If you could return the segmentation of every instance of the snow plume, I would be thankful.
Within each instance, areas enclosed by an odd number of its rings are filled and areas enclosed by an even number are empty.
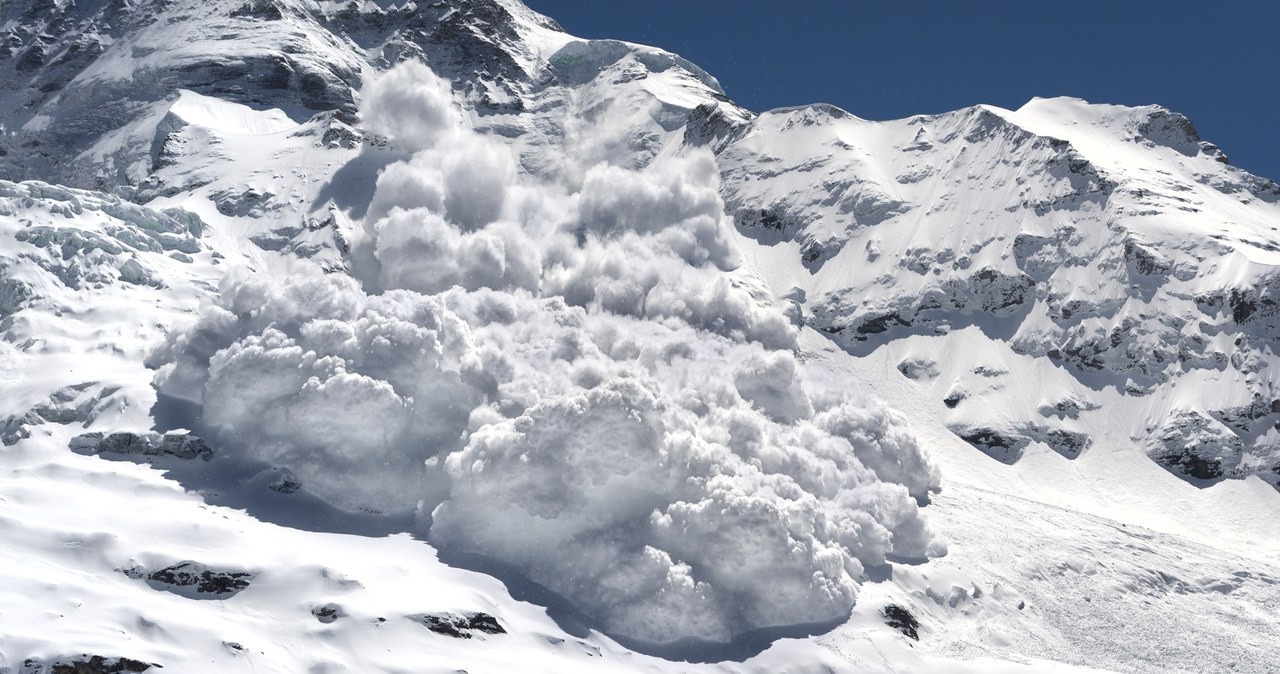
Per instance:
[[[194,327],[175,334],[153,358],[160,390],[202,404],[204,427],[223,448],[292,470],[308,490],[345,509],[419,510],[426,535],[443,548],[496,557],[568,599],[614,634],[658,643],[693,638],[724,642],[745,631],[837,620],[849,612],[865,567],[941,554],[916,505],[938,486],[938,475],[898,417],[866,397],[807,371],[794,355],[795,329],[772,299],[752,295],[734,273],[738,259],[719,197],[714,159],[705,155],[660,161],[642,172],[601,165],[587,171],[580,186],[548,185],[518,171],[516,159],[502,144],[464,128],[443,84],[422,66],[408,63],[375,82],[366,98],[368,121],[416,153],[382,172],[366,224],[356,277],[301,272],[282,279],[243,274],[228,277],[219,302]]]
[[[421,62],[405,62],[376,78],[364,90],[362,111],[365,124],[371,131],[394,138],[403,149],[415,151],[432,147],[445,135],[452,133],[462,125],[462,115],[452,99],[450,85]]]

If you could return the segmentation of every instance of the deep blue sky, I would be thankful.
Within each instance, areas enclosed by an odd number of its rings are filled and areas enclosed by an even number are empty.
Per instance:
[[[867,119],[890,119],[949,110],[982,102],[1015,109],[1034,96],[1072,95],[1096,102],[1135,104],[1157,103],[1190,116],[1204,138],[1221,146],[1235,165],[1280,181],[1280,0],[1203,1],[1077,0],[1040,1],[869,0],[525,0],[529,6],[558,20],[570,33],[587,38],[613,38],[659,46],[690,59],[716,76],[733,99],[755,111],[814,102],[830,102]]]

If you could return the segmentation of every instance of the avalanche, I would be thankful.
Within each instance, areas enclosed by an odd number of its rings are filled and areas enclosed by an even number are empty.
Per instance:
[[[15,0],[0,6],[0,532],[0,672],[109,671],[858,671],[1268,671],[1279,633],[1280,405],[1277,365],[1280,186],[1235,168],[1178,113],[1056,99],[873,123],[827,105],[752,113],[732,103],[713,76],[673,53],[613,40],[580,40],[513,0],[394,5],[291,0],[49,3]]]

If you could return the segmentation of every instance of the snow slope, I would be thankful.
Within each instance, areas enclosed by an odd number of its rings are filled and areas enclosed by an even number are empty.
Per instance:
[[[1274,183],[1231,168],[1217,149],[1198,139],[1188,121],[1161,108],[1129,109],[1063,99],[1033,101],[1015,113],[984,106],[948,114],[889,122],[866,122],[826,107],[769,112],[720,155],[727,201],[781,294],[793,287],[804,293],[810,324],[858,356],[907,335],[934,336],[900,355],[903,375],[927,385],[953,409],[948,424],[998,458],[1013,463],[1028,442],[1045,442],[1068,458],[1076,457],[1096,439],[1089,429],[1114,431],[1173,470],[1200,481],[1254,475],[1275,485],[1280,476],[1273,426],[1280,408],[1274,367],[1276,236],[1280,196]],[[946,363],[974,345],[957,348],[948,333],[974,325],[989,337],[997,363],[975,357],[965,372]],[[1013,400],[986,391],[1020,376],[1032,378]]]
[[[53,672],[98,655],[128,672],[156,663],[172,671],[1268,671],[1279,630],[1280,391],[1276,391],[1280,186],[1234,168],[1176,112],[1055,99],[874,123],[826,105],[752,113],[732,103],[711,74],[669,52],[612,40],[578,40],[513,0],[404,4],[294,0],[45,3],[18,0],[0,5],[0,179],[0,239],[0,528],[0,672]],[[891,605],[917,619],[915,639],[885,623]]]

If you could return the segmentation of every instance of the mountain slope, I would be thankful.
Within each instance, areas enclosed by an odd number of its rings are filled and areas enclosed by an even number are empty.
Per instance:
[[[799,266],[791,249],[780,254],[778,292],[792,284],[804,292],[810,325],[857,355],[908,335],[940,335],[972,325],[1026,359],[1026,368],[1054,364],[1034,376],[1050,379],[1021,400],[983,400],[1004,367],[975,362],[972,371],[937,381],[939,352],[947,337],[921,341],[940,345],[902,356],[902,374],[932,387],[951,409],[954,429],[997,458],[1013,463],[1028,442],[1042,442],[1072,459],[1093,442],[1087,428],[1122,428],[1122,434],[1163,464],[1198,481],[1255,474],[1274,485],[1280,478],[1274,426],[1280,406],[1274,367],[1276,268],[1275,224],[1280,218],[1276,185],[1230,167],[1216,148],[1200,141],[1187,120],[1162,108],[1130,109],[1066,100],[1035,100],[1015,113],[984,106],[930,118],[873,124],[824,107],[768,113],[720,154],[727,201],[743,232],[771,251],[783,240],[799,246]]]
[[[602,671],[1080,671],[1266,671],[1276,636],[1280,391],[1276,391],[1280,186],[1234,168],[1177,113],[1055,99],[874,123],[826,105],[752,113],[731,102],[711,75],[672,53],[613,40],[578,40],[514,0],[419,3],[177,2],[9,2],[0,7],[1,149],[0,282],[1,516],[13,539],[0,580],[0,671],[50,671],[94,655],[186,671]]]

